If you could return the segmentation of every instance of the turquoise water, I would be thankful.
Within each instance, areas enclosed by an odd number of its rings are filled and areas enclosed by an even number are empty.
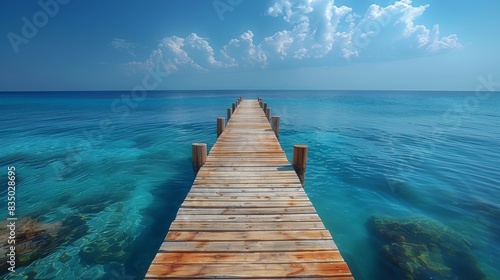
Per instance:
[[[500,150],[500,95],[469,92],[373,92],[368,91],[332,92],[301,91],[283,92],[208,92],[154,92],[141,102],[120,100],[127,92],[27,93],[0,93],[0,138],[0,160],[2,185],[7,186],[7,165],[16,167],[16,215],[20,224],[30,222],[33,238],[26,253],[17,255],[24,260],[14,274],[4,274],[1,279],[21,279],[18,275],[33,279],[142,279],[194,178],[191,168],[191,142],[205,142],[211,147],[215,141],[215,121],[237,97],[254,98],[259,96],[269,103],[273,114],[281,116],[281,143],[290,160],[294,144],[302,143],[310,146],[305,189],[357,279],[401,278],[409,271],[418,271],[418,277],[424,275],[451,279],[500,278],[500,270],[495,268],[500,258]],[[410,237],[432,249],[433,253],[395,252],[396,244],[408,244]],[[422,263],[442,259],[451,269],[421,269],[408,264],[418,254]],[[382,232],[371,223],[375,217],[397,222],[397,228]],[[389,233],[398,233],[409,232],[404,242]],[[0,201],[7,202],[7,188],[1,188]],[[0,221],[6,221],[7,210],[0,212]],[[473,265],[462,265],[463,260]],[[439,270],[444,274],[432,274]],[[439,257],[434,253],[443,251]]]

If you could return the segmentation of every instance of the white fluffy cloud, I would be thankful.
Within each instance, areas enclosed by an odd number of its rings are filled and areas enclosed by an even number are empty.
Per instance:
[[[352,41],[346,45],[347,49],[361,56],[363,52],[372,56],[377,57],[384,58],[384,56],[409,56],[433,54],[450,50],[462,47],[456,34],[443,37],[439,37],[439,25],[434,25],[430,31],[426,26],[414,23],[425,12],[429,5],[414,7],[411,0],[400,0],[391,5],[384,7],[375,4],[371,5],[366,13],[352,31]]]
[[[267,10],[267,15],[277,17],[282,15],[284,20],[293,25],[293,29],[280,31],[272,36],[266,38],[266,43],[270,45],[281,46],[279,50],[281,54],[293,53],[293,57],[301,58],[310,57],[321,58],[332,51],[334,46],[337,28],[342,18],[353,10],[345,6],[339,7],[335,6],[333,0],[290,1],[284,0],[278,0]],[[284,38],[279,34],[287,34],[292,35],[292,38]],[[287,51],[291,48],[292,52]]]
[[[396,59],[440,53],[461,47],[456,34],[441,37],[438,24],[430,28],[416,23],[430,5],[414,6],[411,0],[400,0],[384,7],[373,3],[364,14],[356,14],[351,7],[343,6],[336,6],[333,0],[273,0],[264,15],[283,20],[289,25],[288,29],[271,31],[270,34],[262,34],[264,38],[260,43],[255,41],[253,32],[249,30],[242,33],[239,37],[232,39],[218,51],[214,51],[208,39],[200,37],[194,33],[184,38],[173,36],[162,39],[157,49],[152,52],[148,60],[143,64],[152,66],[160,64],[171,72],[183,69],[192,69],[199,71],[240,67],[249,68],[270,66],[282,63],[300,63],[304,65],[307,61],[329,63],[345,59],[367,60],[374,59]]]
[[[247,31],[242,34],[239,38],[235,39],[231,39],[227,45],[225,45],[221,51],[221,53],[226,62],[225,66],[229,67],[242,66],[246,67],[263,66],[267,65],[267,57],[260,47],[255,45],[253,39],[254,35],[251,31]]]
[[[211,68],[217,67],[221,67],[222,63],[216,60],[214,55],[214,51],[207,40],[198,36],[198,35],[194,33],[185,38],[176,37],[176,36],[164,38],[159,44],[157,49],[150,58],[151,62],[154,64],[161,62],[165,65],[167,69],[176,70],[183,68],[192,68],[201,71],[206,71]]]

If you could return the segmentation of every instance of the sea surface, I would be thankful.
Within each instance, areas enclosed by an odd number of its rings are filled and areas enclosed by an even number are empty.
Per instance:
[[[1,279],[142,279],[191,185],[194,177],[191,165],[191,142],[206,142],[210,148],[216,141],[216,118],[225,116],[227,108],[241,95],[246,99],[261,97],[281,120],[280,142],[290,160],[294,144],[308,144],[309,153],[305,190],[334,239],[356,279],[405,279],[410,274],[416,279],[500,279],[500,94],[485,92],[314,91],[159,91],[147,93],[147,98],[130,99],[131,92],[30,92],[0,93],[0,154],[2,249]],[[4,258],[7,248],[7,167],[15,166],[16,179],[17,259],[16,273],[8,273]]]

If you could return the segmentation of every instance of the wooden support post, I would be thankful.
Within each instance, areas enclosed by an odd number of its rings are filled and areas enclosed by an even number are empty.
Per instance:
[[[195,174],[196,174],[206,161],[207,157],[207,145],[204,143],[193,143],[192,146],[192,153],[193,169]]]
[[[263,101],[261,100],[259,100],[259,105],[262,109],[263,107]]]
[[[224,130],[225,126],[225,119],[224,117],[221,117],[217,118],[217,138],[221,135]]]
[[[233,115],[236,109],[236,105],[234,102],[232,105],[232,111]]]
[[[269,123],[271,120],[271,108],[267,108],[265,112],[266,117],[267,117]]]
[[[230,119],[232,114],[232,109],[231,108],[227,108],[227,121],[229,122]]]
[[[264,102],[263,105],[263,109],[265,113],[267,109],[267,103]]]
[[[304,186],[305,180],[305,175],[307,159],[308,149],[307,145],[294,145],[293,160],[293,166],[303,186]]]
[[[271,126],[277,138],[279,139],[280,127],[280,117],[278,116],[272,116],[271,121]]]
[[[238,99],[236,99],[236,107],[240,106],[239,105],[240,100]]]
[[[240,96],[239,99],[240,104],[242,100],[243,102],[243,97]]]

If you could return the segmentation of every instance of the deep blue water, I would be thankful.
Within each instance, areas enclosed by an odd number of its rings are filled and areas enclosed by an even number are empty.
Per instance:
[[[481,276],[500,280],[500,270],[496,268],[500,256],[500,94],[465,92],[302,91],[206,91],[202,92],[153,92],[143,101],[126,100],[130,92],[102,92],[0,93],[0,173],[2,185],[7,186],[7,166],[16,166],[16,213],[18,224],[30,222],[34,240],[25,254],[25,265],[16,268],[16,274],[3,275],[1,279],[16,279],[20,275],[33,279],[142,279],[194,178],[191,167],[191,142],[206,142],[211,147],[215,141],[215,122],[238,97],[251,98],[261,97],[270,105],[273,115],[281,116],[281,143],[290,160],[294,144],[308,144],[309,152],[305,189],[357,279],[401,278],[407,271],[420,269],[407,264],[400,251],[389,256],[382,245],[407,244],[410,237],[436,251],[436,242],[443,242],[443,261],[450,266],[449,279],[469,279]],[[381,235],[368,222],[374,216],[398,222],[397,227]],[[441,258],[420,252],[406,253],[408,260],[418,255],[423,263]],[[0,200],[7,208],[7,188],[1,187]],[[401,233],[401,228],[409,234],[404,242],[389,233]],[[431,268],[417,275],[437,276]],[[8,212],[3,209],[0,218],[5,224]],[[462,265],[463,260],[472,265]]]

